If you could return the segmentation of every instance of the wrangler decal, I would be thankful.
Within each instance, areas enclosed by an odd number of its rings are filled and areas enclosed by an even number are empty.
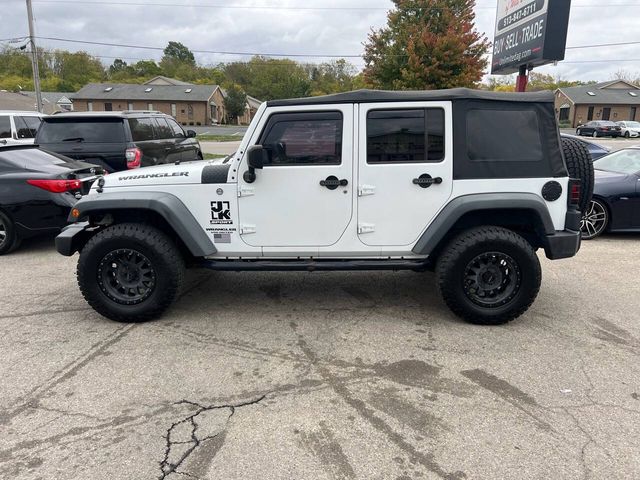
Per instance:
[[[121,177],[118,177],[118,180],[121,181],[133,180],[154,178],[177,177],[183,177],[181,176],[188,177],[190,172],[175,172],[173,173],[162,173],[139,175],[133,175]]]

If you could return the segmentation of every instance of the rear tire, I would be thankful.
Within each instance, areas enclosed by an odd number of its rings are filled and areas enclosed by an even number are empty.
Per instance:
[[[541,269],[539,261],[532,247],[524,238],[512,231],[501,227],[481,226],[464,232],[455,238],[447,245],[437,261],[436,269],[437,287],[441,296],[452,312],[470,323],[481,325],[499,325],[512,321],[527,311],[536,298],[541,284]]]
[[[579,136],[582,136],[582,131],[581,129],[577,129],[576,133],[578,137]]]
[[[594,184],[594,172],[593,161],[587,148],[584,143],[575,139],[567,138],[562,138],[562,145],[563,153],[570,178],[576,178],[581,180],[581,197],[579,203],[580,211],[585,212],[589,205],[593,194]]]
[[[593,139],[594,138],[598,138],[599,136],[598,132],[596,131],[595,130],[592,134]]]
[[[102,230],[89,240],[81,252],[77,270],[78,283],[83,296],[92,308],[105,317],[118,322],[142,322],[157,318],[167,309],[178,296],[184,279],[185,265],[184,259],[173,241],[161,231],[148,225],[131,223],[113,225]]]
[[[15,225],[11,219],[4,212],[0,211],[0,255],[7,254],[15,250],[20,244],[20,238],[18,237]]]

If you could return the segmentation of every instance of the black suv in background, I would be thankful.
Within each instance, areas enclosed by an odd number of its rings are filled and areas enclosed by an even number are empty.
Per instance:
[[[108,172],[112,172],[179,161],[201,160],[203,157],[199,142],[195,139],[196,133],[190,130],[185,133],[181,126],[170,116],[157,112],[135,111],[123,112],[78,112],[58,114],[45,118],[37,134],[35,142],[43,149],[100,166]]]

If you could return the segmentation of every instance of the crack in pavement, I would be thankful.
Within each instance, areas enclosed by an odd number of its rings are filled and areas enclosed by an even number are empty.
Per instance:
[[[441,478],[447,480],[460,480],[468,477],[463,471],[449,472],[445,471],[437,462],[433,453],[423,453],[406,440],[403,436],[394,430],[391,426],[363,401],[353,397],[345,384],[331,373],[328,368],[321,365],[318,355],[311,349],[302,335],[298,333],[296,324],[292,321],[290,325],[298,339],[298,346],[304,354],[314,366],[326,383],[330,385],[334,392],[338,395],[374,428],[384,435],[400,449],[408,454],[410,458]]]
[[[226,426],[235,413],[235,409],[243,407],[257,404],[266,398],[266,394],[256,399],[237,404],[218,405],[204,406],[195,402],[184,400],[174,403],[174,405],[190,405],[197,408],[196,412],[181,420],[172,424],[167,431],[165,438],[166,442],[166,447],[163,460],[160,463],[160,467],[161,473],[158,480],[164,480],[170,475],[174,473],[194,478],[193,476],[185,472],[181,472],[177,471],[196,449],[204,442],[226,434]],[[207,411],[229,409],[229,414],[225,422],[225,427],[214,435],[209,435],[202,438],[198,436],[198,429],[199,427],[196,418]],[[189,440],[183,441],[171,441],[172,434],[185,425],[190,429],[189,436]],[[183,445],[188,446],[180,455],[179,453],[177,460],[171,461],[172,447],[177,445]]]

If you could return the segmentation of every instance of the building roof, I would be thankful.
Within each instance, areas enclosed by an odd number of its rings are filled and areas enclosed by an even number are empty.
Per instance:
[[[247,96],[247,103],[249,107],[250,108],[254,109],[258,109],[263,102],[255,98],[248,95]]]
[[[71,96],[75,93],[71,92],[41,92],[43,103],[49,103],[54,104],[63,103],[71,103]],[[21,91],[22,94],[34,99],[37,97],[35,91]]]
[[[623,81],[616,80],[594,84],[563,88],[557,89],[575,104],[593,104],[620,105],[640,105],[640,87],[630,83]]]
[[[148,85],[172,85],[176,86],[193,85],[192,83],[186,82],[160,75],[159,75],[143,83],[143,84]]]
[[[2,91],[0,91],[0,110],[9,110],[32,111],[36,111],[35,100],[25,95],[17,93]]]
[[[217,85],[148,85],[105,83],[92,83],[85,86],[76,93],[71,96],[72,100],[116,100],[125,101],[130,100],[147,101],[154,101],[207,102],[213,94],[220,86]]]
[[[481,91],[464,88],[455,88],[455,89],[424,91],[393,91],[371,90],[360,90],[330,95],[297,99],[276,100],[268,101],[267,106],[312,105],[348,103],[418,101],[453,100],[464,100],[468,99],[487,100],[491,101],[549,103],[554,101],[553,92],[548,91],[521,93]]]

